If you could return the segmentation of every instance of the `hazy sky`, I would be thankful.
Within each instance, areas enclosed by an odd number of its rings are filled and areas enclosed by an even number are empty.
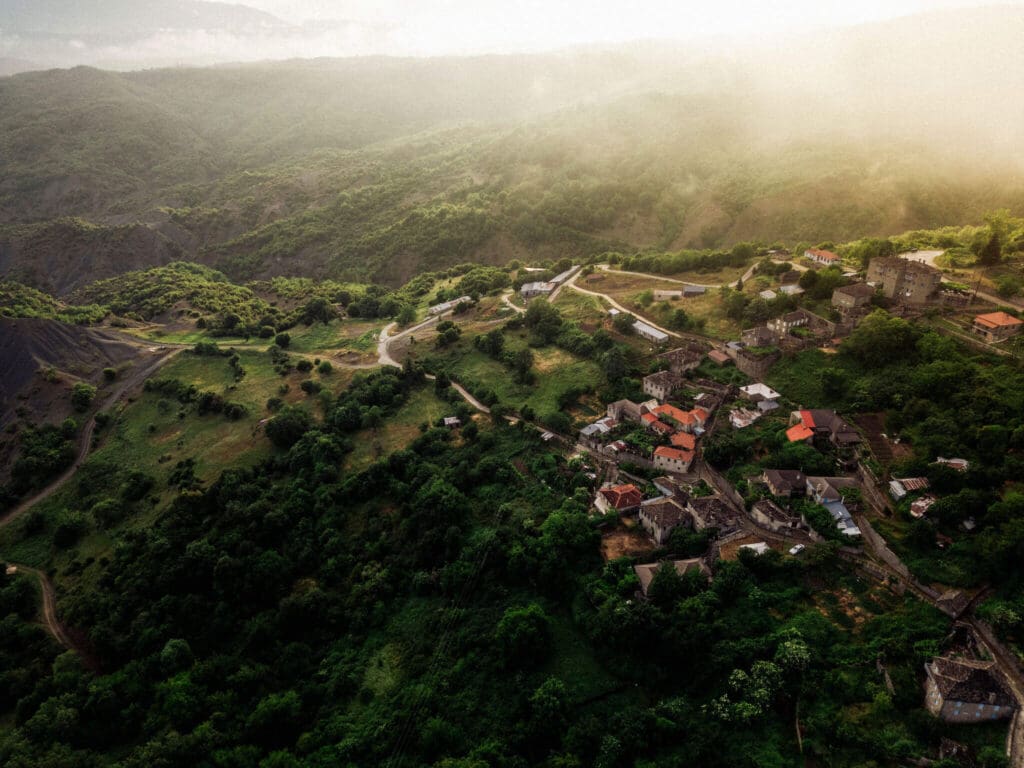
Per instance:
[[[966,0],[746,0],[536,0],[248,0],[248,4],[270,11],[289,21],[311,21],[319,19],[347,19],[388,25],[387,38],[392,47],[408,53],[453,53],[548,49],[572,44],[652,38],[764,37],[781,33],[861,23],[932,10],[993,4]]]

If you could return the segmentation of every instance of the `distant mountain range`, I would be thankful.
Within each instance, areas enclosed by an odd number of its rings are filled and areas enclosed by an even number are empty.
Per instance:
[[[34,68],[88,64],[121,68],[151,66],[172,63],[210,63],[224,57],[205,58],[202,51],[189,44],[190,35],[201,35],[212,48],[219,36],[239,40],[298,33],[296,29],[270,14],[244,5],[196,0],[7,0],[0,15],[0,52],[13,59],[0,72],[5,75]]]
[[[798,44],[780,41],[770,48],[705,54],[672,44],[617,46],[538,55],[418,59],[377,57],[309,60],[121,73],[85,68],[21,74],[0,83],[0,273],[63,294],[82,281],[180,258],[202,261],[241,279],[282,274],[347,277],[399,284],[418,272],[472,260],[499,264],[516,257],[553,257],[623,250],[729,246],[750,239],[813,243],[975,222],[987,211],[1002,206],[1024,214],[1024,55],[1024,17],[1013,7],[928,15],[829,33]]]
[[[92,36],[103,38],[146,35],[160,30],[177,29],[233,29],[286,27],[286,23],[269,14],[241,4],[187,0],[7,0],[3,12],[3,28],[5,33],[39,36]]]

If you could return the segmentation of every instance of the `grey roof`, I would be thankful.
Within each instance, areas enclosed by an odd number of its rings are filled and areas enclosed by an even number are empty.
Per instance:
[[[1016,707],[1016,702],[1009,692],[993,661],[982,661],[944,657],[939,657],[934,659],[929,667],[929,672],[943,698],[947,700],[969,703]]]
[[[875,293],[875,288],[865,283],[854,283],[854,284],[840,287],[835,289],[834,293],[844,294],[856,298],[872,297]]]
[[[636,332],[662,341],[669,338],[667,334],[640,320],[636,320],[633,324],[633,327]]]
[[[521,293],[532,292],[536,292],[540,293],[547,292],[551,292],[555,287],[553,283],[547,282],[531,282],[523,285],[520,290]]]
[[[787,488],[791,490],[796,490],[805,486],[807,479],[803,473],[798,470],[788,470],[768,469],[764,471],[764,476],[767,482],[778,488]]]

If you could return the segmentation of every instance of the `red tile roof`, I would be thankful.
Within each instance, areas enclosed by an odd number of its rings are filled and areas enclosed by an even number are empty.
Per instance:
[[[693,451],[680,450],[663,446],[661,446],[655,449],[654,454],[657,457],[661,457],[673,460],[679,460],[684,462],[688,462],[692,461],[694,455]]]
[[[688,414],[680,409],[668,404],[663,404],[654,409],[654,412],[659,415],[667,416],[680,423],[689,423],[686,421]]]
[[[988,328],[1005,327],[1011,327],[1023,324],[1021,320],[1002,311],[998,311],[990,313],[977,315],[973,321],[978,324]]]
[[[643,496],[639,489],[633,484],[625,484],[601,489],[600,492],[608,502],[610,506],[618,510],[626,509],[640,505],[643,499]]]
[[[801,421],[802,425],[812,429],[816,427],[812,412],[808,410],[800,410]]]
[[[813,437],[814,431],[803,424],[799,424],[789,428],[786,432],[787,439],[791,442],[801,442]]]
[[[683,432],[677,432],[669,439],[674,447],[691,451],[695,449],[696,441],[695,437],[691,434]]]

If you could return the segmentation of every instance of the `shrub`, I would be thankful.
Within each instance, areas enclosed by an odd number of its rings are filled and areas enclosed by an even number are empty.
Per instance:
[[[85,412],[91,404],[96,394],[96,388],[83,382],[77,382],[72,389],[71,400],[72,405],[78,412]]]
[[[283,349],[288,348],[290,344],[290,336],[287,332],[277,334],[275,338],[275,344],[279,347]]]

